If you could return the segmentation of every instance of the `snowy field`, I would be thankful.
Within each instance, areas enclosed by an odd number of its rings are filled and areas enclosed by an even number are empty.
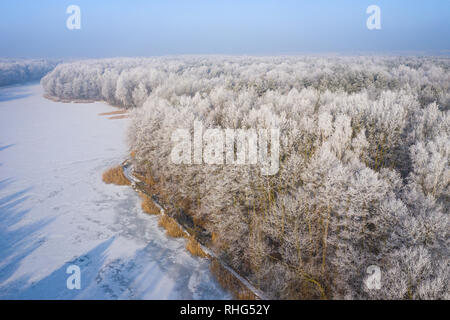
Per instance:
[[[120,163],[127,155],[125,132],[128,120],[111,120],[97,114],[116,110],[105,104],[60,103],[47,100],[42,97],[43,91],[39,84],[15,86],[0,89],[0,299],[223,299],[232,298],[218,284],[209,273],[209,261],[191,256],[184,248],[185,239],[168,239],[157,223],[157,217],[144,214],[140,207],[140,199],[131,188],[103,184],[101,174],[106,168]],[[66,285],[68,265],[77,264],[81,269],[81,290],[69,290]]]

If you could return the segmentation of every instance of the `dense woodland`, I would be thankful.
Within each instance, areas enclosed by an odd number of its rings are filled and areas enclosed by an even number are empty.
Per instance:
[[[162,57],[160,58],[87,60],[59,65],[41,81],[47,94],[63,99],[82,99],[103,100],[113,105],[130,108],[131,118],[128,139],[137,169],[150,175],[162,194],[188,212],[198,224],[212,232],[214,249],[231,265],[272,298],[387,299],[449,299],[449,204],[450,58],[416,57]],[[194,121],[201,121],[205,128],[260,129],[279,128],[281,133],[280,170],[274,176],[262,176],[258,165],[175,165],[168,159],[174,144],[170,137],[177,128],[193,128]],[[371,264],[381,268],[381,290],[367,290],[363,281]]]

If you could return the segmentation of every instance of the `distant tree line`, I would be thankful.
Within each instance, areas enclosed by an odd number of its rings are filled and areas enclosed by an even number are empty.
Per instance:
[[[57,65],[58,61],[43,60],[23,59],[0,59],[0,86],[4,86],[28,82],[40,80],[41,78],[49,72]]]

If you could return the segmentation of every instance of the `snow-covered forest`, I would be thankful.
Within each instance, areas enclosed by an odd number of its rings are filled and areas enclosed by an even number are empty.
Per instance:
[[[59,65],[41,81],[47,94],[58,98],[104,100],[111,104],[132,109],[128,139],[136,169],[150,176],[164,198],[189,213],[196,223],[212,233],[212,246],[231,265],[270,297],[285,299],[323,298],[338,299],[449,299],[449,227],[450,173],[449,164],[450,142],[450,58],[423,57],[165,57],[159,58],[87,60]],[[257,129],[280,128],[280,170],[274,176],[263,176],[257,165],[179,165],[171,163],[169,158],[173,145],[171,134],[178,128],[193,129],[194,121],[202,121],[204,128]],[[382,289],[369,291],[363,283],[370,265],[380,266]]]
[[[46,60],[24,59],[0,59],[0,86],[4,86],[22,83],[39,80],[56,66],[58,62],[57,60]]]

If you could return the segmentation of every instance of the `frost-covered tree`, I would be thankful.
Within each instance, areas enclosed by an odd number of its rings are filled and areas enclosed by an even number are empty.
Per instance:
[[[270,296],[277,298],[449,299],[449,145],[450,60],[446,58],[382,57],[174,57],[166,58],[88,60],[59,65],[41,81],[48,94],[61,98],[105,100],[112,104],[132,109],[128,139],[136,170],[151,177],[160,195],[166,202],[190,215],[195,224],[212,232],[211,247],[227,262]],[[169,159],[173,146],[171,135],[177,129],[187,129],[193,135],[195,121],[201,121],[204,128],[243,129],[280,129],[279,171],[274,176],[262,176],[259,165],[230,165],[173,164]],[[382,273],[381,290],[370,290],[364,286],[368,268],[371,264],[379,266]]]

